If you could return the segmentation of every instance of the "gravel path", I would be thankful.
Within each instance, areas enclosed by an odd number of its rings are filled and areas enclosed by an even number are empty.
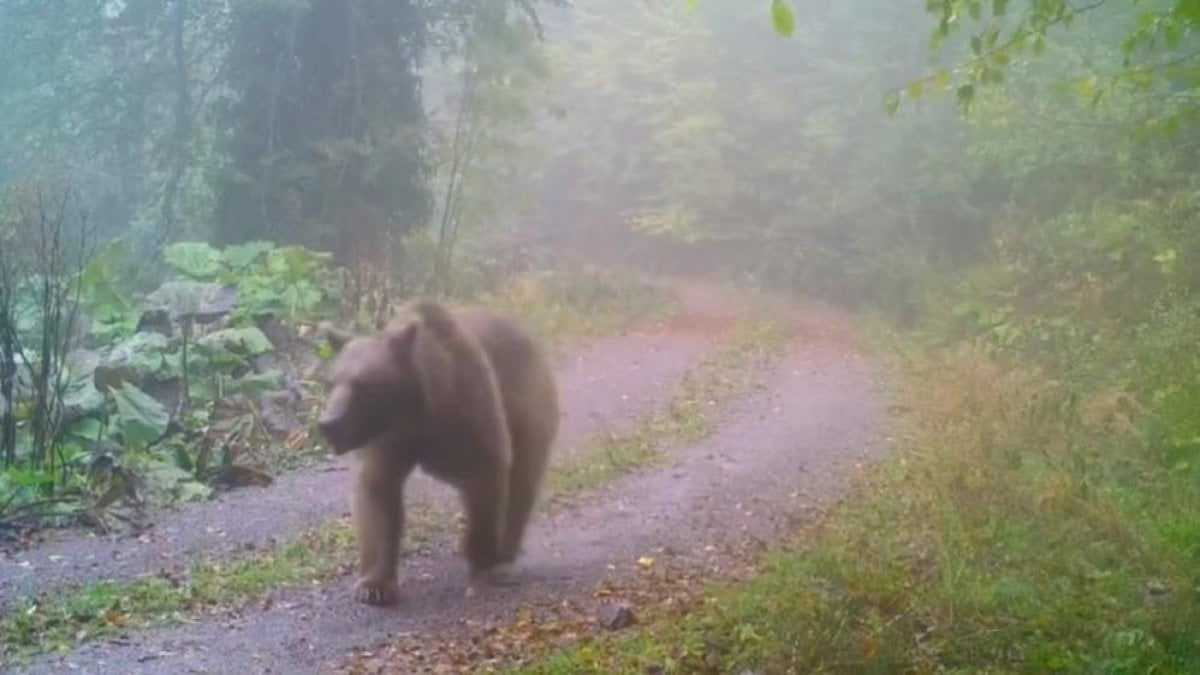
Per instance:
[[[307,528],[349,513],[350,457],[332,458],[317,466],[281,474],[270,488],[249,487],[228,492],[204,502],[187,504],[160,514],[153,528],[139,536],[123,535],[104,537],[72,532],[23,551],[9,552],[0,557],[0,611],[10,607],[18,598],[55,587],[104,579],[121,580],[176,567],[184,568],[202,557],[220,557],[274,543]],[[577,449],[593,433],[620,432],[635,424],[638,413],[665,404],[683,375],[715,346],[714,336],[673,322],[651,326],[623,335],[600,339],[561,359],[557,367],[563,405],[562,431],[555,452],[565,455]],[[436,507],[458,507],[455,494],[418,471],[411,482],[410,499]],[[703,305],[685,306],[685,316],[708,311]]]
[[[749,536],[768,540],[797,513],[835,498],[860,461],[884,448],[882,394],[870,364],[841,341],[829,338],[818,317],[801,317],[795,344],[773,370],[762,374],[764,388],[731,406],[717,434],[700,444],[673,449],[669,465],[624,478],[565,509],[531,523],[523,558],[515,565],[519,586],[490,589],[472,600],[465,597],[465,566],[449,540],[404,563],[401,604],[392,608],[369,608],[351,601],[352,574],[324,586],[274,593],[268,606],[221,614],[194,624],[142,631],[123,642],[86,644],[66,656],[42,656],[27,672],[174,673],[178,672],[299,673],[333,671],[353,650],[367,648],[404,631],[458,631],[467,623],[500,618],[531,598],[589,590],[615,568],[628,569],[636,558],[666,547],[675,555],[701,562],[725,545]],[[624,419],[663,398],[670,385],[704,352],[708,344],[678,326],[654,334],[602,342],[563,370],[564,391],[574,418],[575,439],[613,419]],[[312,521],[341,513],[345,494],[343,473],[310,474],[310,491],[295,504],[272,502],[276,488],[243,497],[264,520],[262,525],[237,524],[262,537],[270,534],[259,530],[281,517],[292,524],[303,510]],[[253,523],[258,521],[240,508],[214,506],[203,522],[216,523],[224,515]],[[168,549],[181,557],[182,533]],[[126,563],[107,563],[100,569],[126,569]],[[148,567],[143,553],[130,568]],[[328,500],[324,511],[305,501]],[[617,358],[625,350],[640,357]]]

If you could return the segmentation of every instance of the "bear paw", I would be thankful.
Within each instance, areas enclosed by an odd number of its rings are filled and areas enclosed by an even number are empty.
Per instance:
[[[378,606],[394,604],[398,597],[398,586],[395,582],[374,580],[362,577],[356,584],[354,592],[355,600],[361,603]]]

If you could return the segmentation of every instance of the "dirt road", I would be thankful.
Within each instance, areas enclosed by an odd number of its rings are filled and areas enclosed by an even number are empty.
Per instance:
[[[534,597],[565,597],[587,591],[603,578],[630,568],[633,559],[664,549],[684,561],[702,565],[725,545],[751,537],[769,540],[795,514],[835,497],[858,463],[883,447],[881,390],[869,363],[843,340],[823,329],[824,316],[799,314],[796,334],[784,357],[761,376],[762,388],[727,407],[717,433],[699,444],[671,449],[669,463],[619,480],[530,525],[524,556],[516,565],[517,586],[491,589],[472,599],[465,598],[465,568],[451,539],[437,542],[426,554],[405,559],[401,605],[390,609],[368,608],[351,601],[352,574],[323,586],[274,592],[270,605],[223,613],[182,625],[135,632],[120,641],[85,644],[65,656],[42,656],[23,672],[154,673],[199,672],[305,673],[334,671],[353,652],[409,630],[450,634],[472,623],[503,617]],[[272,488],[240,490],[216,502],[186,507],[164,519],[147,542],[76,539],[52,543],[1,563],[0,602],[62,584],[105,578],[130,578],[202,555],[219,557],[285,537],[290,531],[345,514],[347,472],[340,461],[282,478]],[[717,346],[715,337],[736,311],[737,301],[694,291],[683,294],[687,315],[681,320],[623,336],[600,340],[560,364],[565,414],[559,457],[568,456],[588,434],[604,429],[618,431],[645,409],[663,405],[686,370]],[[423,477],[414,499],[453,507],[450,491]]]

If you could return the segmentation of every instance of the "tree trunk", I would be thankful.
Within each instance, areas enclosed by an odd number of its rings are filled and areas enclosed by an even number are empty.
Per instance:
[[[175,0],[173,5],[172,26],[172,47],[174,66],[176,97],[174,109],[174,127],[171,143],[171,159],[173,166],[164,189],[158,238],[159,245],[172,241],[176,232],[177,221],[176,206],[183,177],[190,162],[190,144],[192,131],[191,108],[191,97],[188,73],[188,57],[184,39],[186,27],[188,8],[188,0]]]

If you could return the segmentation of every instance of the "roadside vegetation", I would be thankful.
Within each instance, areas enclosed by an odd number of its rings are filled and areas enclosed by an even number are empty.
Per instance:
[[[0,15],[0,381],[0,542],[19,545],[45,527],[141,528],[157,507],[256,483],[324,454],[311,429],[324,350],[311,339],[322,318],[369,330],[416,295],[484,302],[522,314],[560,353],[576,341],[670,315],[676,306],[654,279],[670,275],[715,277],[857,311],[896,386],[894,456],[869,469],[852,498],[764,556],[755,580],[712,588],[662,621],[549,651],[536,644],[510,664],[535,672],[830,672],[961,671],[1186,673],[1200,670],[1200,67],[1200,4],[1193,0],[1113,1],[762,2],[579,0],[570,8],[528,0],[435,3],[130,0],[47,8],[43,2],[7,2]],[[94,585],[26,603],[0,623],[6,649],[46,649],[260,597],[269,589],[332,577],[349,547],[342,523],[231,561],[198,561],[187,579]],[[552,491],[563,496],[658,462],[664,448],[712,433],[708,403],[736,396],[781,344],[777,330],[755,320],[685,382],[668,412],[648,415],[631,435],[597,440],[577,463],[556,468]]]
[[[921,138],[920,127],[956,102],[964,117],[952,119],[923,146],[892,156],[895,146],[858,137],[850,154],[873,155],[880,166],[902,155],[914,188],[886,211],[848,221],[858,251],[852,255],[818,232],[811,218],[796,227],[810,234],[813,256],[775,267],[781,246],[759,256],[764,279],[793,283],[804,292],[858,304],[875,339],[870,351],[895,381],[894,456],[867,472],[851,499],[764,556],[752,582],[714,586],[695,602],[646,627],[582,640],[573,647],[540,653],[513,672],[1035,672],[1188,673],[1200,668],[1200,375],[1194,335],[1200,334],[1200,194],[1196,189],[1196,14],[1184,3],[1162,3],[1134,10],[1108,2],[1080,9],[1063,2],[1040,1],[1003,15],[1006,3],[936,2],[929,11],[945,21],[932,40],[944,65],[970,50],[963,70],[937,70],[884,100],[896,113],[889,133]],[[716,41],[730,27],[698,22],[677,26],[676,41],[647,42],[646,50]],[[839,33],[811,17],[795,27],[803,52]],[[866,169],[836,189],[850,192],[878,173]],[[714,116],[738,139],[737,113]],[[840,9],[868,26],[858,2]],[[866,50],[846,59],[871,71]],[[887,219],[899,214],[913,219],[892,228]],[[699,218],[690,221],[724,226],[729,219]],[[772,269],[793,269],[795,276],[781,280]],[[635,61],[645,52],[621,51]]]
[[[185,570],[124,582],[101,581],[74,588],[63,588],[18,602],[0,623],[0,642],[5,660],[20,660],[40,652],[68,650],[77,644],[148,626],[176,623],[198,615],[246,606],[275,592],[337,578],[353,569],[357,543],[349,523],[338,520],[298,534],[265,550],[219,560],[199,560]],[[633,429],[620,435],[599,437],[549,468],[546,508],[560,508],[566,499],[607,484],[628,473],[666,458],[661,452],[671,444],[700,441],[714,431],[714,416],[751,387],[781,352],[789,336],[786,322],[756,306],[743,316],[732,319],[731,330],[715,353],[686,374],[664,411],[647,414]],[[406,549],[416,550],[454,532],[454,514],[416,505],[410,506]],[[595,300],[579,326],[593,327],[597,315],[609,310],[608,321],[617,314]],[[634,301],[628,308],[646,307],[626,287],[591,292],[606,297],[609,292]],[[570,315],[557,305],[547,304],[557,326]]]
[[[85,524],[103,529],[144,522],[148,507],[207,498],[214,490],[272,482],[272,474],[325,456],[310,423],[320,403],[324,345],[313,339],[317,322],[328,319],[367,330],[374,324],[346,309],[346,271],[330,263],[329,256],[302,247],[253,242],[219,249],[201,242],[180,242],[164,248],[165,278],[147,293],[129,278],[125,243],[108,245],[78,270],[60,270],[54,285],[43,285],[33,270],[12,284],[13,361],[32,357],[35,345],[50,345],[54,360],[18,370],[11,390],[5,467],[0,474],[0,528],[9,534],[42,526]],[[521,313],[552,348],[669,316],[677,308],[668,292],[638,277],[592,268],[558,270],[547,268],[488,281],[489,288],[459,292],[450,302],[482,301]],[[49,222],[50,214],[40,212],[22,225]],[[405,299],[399,298],[385,312],[402,310]]]

